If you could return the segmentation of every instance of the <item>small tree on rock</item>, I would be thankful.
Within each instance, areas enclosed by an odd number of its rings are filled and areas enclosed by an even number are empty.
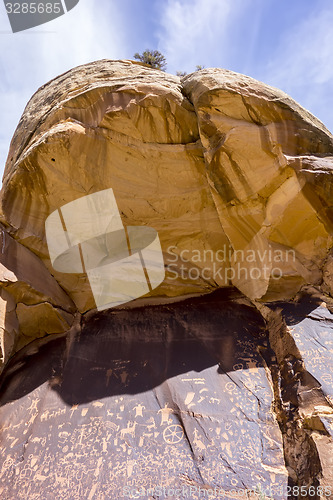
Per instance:
[[[134,54],[134,58],[154,68],[161,70],[161,71],[165,71],[167,65],[166,60],[163,54],[156,50],[152,50],[146,49],[142,54],[136,53]]]

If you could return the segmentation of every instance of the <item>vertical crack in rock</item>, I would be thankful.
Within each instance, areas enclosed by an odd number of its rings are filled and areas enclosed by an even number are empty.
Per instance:
[[[308,492],[311,486],[315,494],[309,494],[301,498],[321,499],[317,492],[323,477],[323,470],[315,439],[315,434],[329,435],[323,425],[319,426],[314,424],[311,420],[302,418],[300,395],[302,391],[302,385],[306,387],[305,391],[316,390],[323,405],[328,404],[323,394],[320,390],[320,385],[306,369],[300,352],[284,320],[281,311],[273,311],[265,305],[256,303],[258,309],[266,320],[270,343],[272,351],[265,353],[267,363],[271,371],[274,395],[274,410],[282,433],[285,463],[289,476],[288,484],[291,488],[295,486],[295,491],[304,486]],[[292,500],[298,500],[299,495],[287,496]]]

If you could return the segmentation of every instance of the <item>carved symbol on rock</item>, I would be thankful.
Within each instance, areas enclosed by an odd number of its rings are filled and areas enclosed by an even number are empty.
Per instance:
[[[184,432],[182,427],[179,425],[175,424],[169,426],[164,429],[163,433],[163,437],[166,443],[171,444],[176,444],[182,440],[184,436]]]
[[[137,425],[137,422],[133,422],[135,423],[128,422],[126,428],[121,429],[120,434],[122,439],[123,437],[124,439],[125,435],[129,435],[133,437],[135,436],[135,429]]]

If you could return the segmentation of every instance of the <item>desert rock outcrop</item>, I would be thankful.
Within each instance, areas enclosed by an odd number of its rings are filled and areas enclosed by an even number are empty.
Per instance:
[[[305,488],[309,498],[333,497],[333,403],[332,314],[333,137],[322,123],[282,92],[243,75],[220,69],[205,69],[181,78],[129,61],[102,61],[78,67],[44,85],[29,101],[12,140],[1,191],[1,255],[0,280],[2,363],[4,367],[0,419],[3,430],[3,464],[0,491],[5,498],[22,498],[43,491],[46,498],[61,490],[61,498],[116,498],[123,487],[185,486],[243,490],[258,487],[275,489],[274,498],[298,498],[288,487]],[[158,233],[165,266],[165,279],[158,287],[138,299],[117,308],[98,312],[86,273],[58,271],[51,264],[44,223],[50,215],[72,201],[112,188],[124,227],[148,226]],[[162,468],[156,466],[155,456],[161,456]]]

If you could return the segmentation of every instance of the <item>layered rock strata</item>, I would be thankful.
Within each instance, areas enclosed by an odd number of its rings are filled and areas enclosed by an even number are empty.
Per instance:
[[[1,492],[4,498],[35,496],[38,491],[51,498],[60,491],[63,498],[113,498],[126,487],[192,486],[192,498],[200,498],[194,487],[225,489],[226,499],[232,489],[255,496],[261,488],[274,498],[298,498],[302,486],[307,498],[333,498],[332,445],[333,414],[332,307],[332,199],[333,138],[325,126],[284,93],[248,77],[220,69],[204,69],[181,79],[130,61],[100,61],[73,69],[42,87],[28,103],[11,143],[1,194],[1,340],[3,379],[0,418],[3,429]],[[116,308],[99,313],[85,272],[59,272],[51,264],[44,221],[67,203],[112,188],[124,228],[147,225],[158,234],[165,266],[165,280],[143,297]],[[162,468],[156,468],[156,456],[162,457]]]

